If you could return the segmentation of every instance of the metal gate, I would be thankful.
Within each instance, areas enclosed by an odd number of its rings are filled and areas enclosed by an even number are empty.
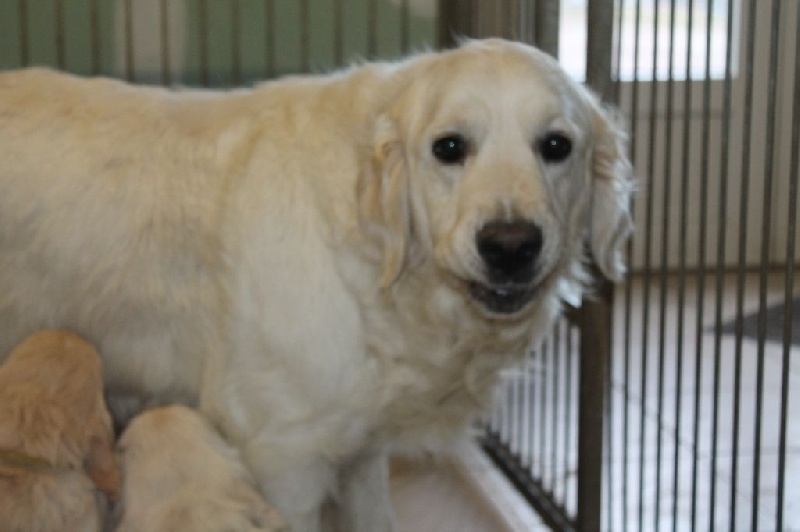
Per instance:
[[[451,45],[456,34],[480,37],[498,35],[535,43],[560,58],[607,99],[617,102],[629,119],[632,155],[642,184],[634,206],[637,232],[628,249],[633,273],[622,286],[605,288],[559,323],[547,343],[510,374],[504,396],[486,424],[485,448],[554,528],[566,530],[800,530],[800,450],[800,369],[791,361],[800,343],[800,311],[794,312],[797,251],[798,153],[800,149],[800,9],[797,0],[443,0],[21,0],[0,2],[0,69],[42,63],[78,73],[112,75],[136,82],[227,87],[290,72],[331,69],[358,57],[395,57],[417,49]]]
[[[584,358],[601,356],[579,341],[580,334],[563,324],[540,352],[531,355],[524,368],[511,377],[506,399],[489,422],[488,447],[556,528],[595,530],[800,530],[800,487],[794,479],[800,472],[800,434],[794,426],[799,418],[800,371],[791,363],[800,342],[795,282],[798,160],[800,148],[800,67],[798,63],[798,2],[774,0],[621,0],[614,3],[613,96],[630,120],[631,150],[641,181],[635,204],[636,233],[629,249],[632,275],[604,299],[612,310],[608,365],[594,376],[606,380],[604,436],[588,445],[575,401],[586,391],[583,379],[576,388],[575,369]],[[582,451],[592,445],[602,450],[602,507],[580,507],[578,483],[590,471],[581,467]],[[562,31],[572,14],[565,12],[581,2],[562,2]],[[599,22],[589,14],[589,28]]]

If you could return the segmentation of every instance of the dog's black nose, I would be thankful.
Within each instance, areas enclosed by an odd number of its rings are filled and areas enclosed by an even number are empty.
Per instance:
[[[543,235],[540,227],[528,221],[494,221],[486,224],[478,232],[476,236],[476,243],[479,254],[486,264],[489,281],[495,283],[527,283],[531,281],[535,272],[535,266],[543,245]]]

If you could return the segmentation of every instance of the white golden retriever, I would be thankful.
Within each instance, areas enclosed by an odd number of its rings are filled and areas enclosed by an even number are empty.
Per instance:
[[[594,96],[568,78],[553,59],[524,44],[493,40],[464,43],[458,50],[422,54],[398,63],[365,64],[332,75],[290,78],[235,92],[183,91],[135,87],[107,79],[88,80],[39,69],[0,73],[0,353],[38,327],[69,327],[92,339],[103,354],[112,411],[119,421],[148,405],[177,401],[195,404],[240,448],[262,491],[300,531],[319,530],[322,504],[333,498],[343,531],[391,530],[385,453],[442,448],[488,403],[500,369],[514,362],[549,330],[563,299],[581,289],[586,248],[605,276],[616,280],[624,273],[620,247],[629,231],[630,168],[623,134]]]
[[[200,414],[184,406],[176,405],[148,410],[133,419],[120,438],[118,448],[123,471],[122,499],[117,509],[117,532],[222,532],[256,532],[287,530],[285,521],[262,498],[255,488],[250,473],[240,461],[238,451],[222,439]]]

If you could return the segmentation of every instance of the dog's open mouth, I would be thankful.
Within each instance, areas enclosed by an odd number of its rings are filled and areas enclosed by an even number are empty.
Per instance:
[[[535,286],[523,285],[508,285],[490,286],[473,281],[469,282],[469,290],[471,297],[483,305],[485,309],[493,313],[500,314],[512,314],[522,309],[526,304],[532,300],[535,294],[536,290]]]

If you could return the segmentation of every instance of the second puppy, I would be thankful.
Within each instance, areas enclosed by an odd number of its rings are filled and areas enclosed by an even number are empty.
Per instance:
[[[277,512],[263,500],[254,487],[250,474],[240,462],[237,450],[224,441],[205,419],[189,408],[177,405],[149,410],[134,418],[120,438],[118,445],[123,477],[121,502],[116,511],[119,532],[167,532],[189,530],[198,532],[227,531],[247,532],[288,530],[287,524]]]

